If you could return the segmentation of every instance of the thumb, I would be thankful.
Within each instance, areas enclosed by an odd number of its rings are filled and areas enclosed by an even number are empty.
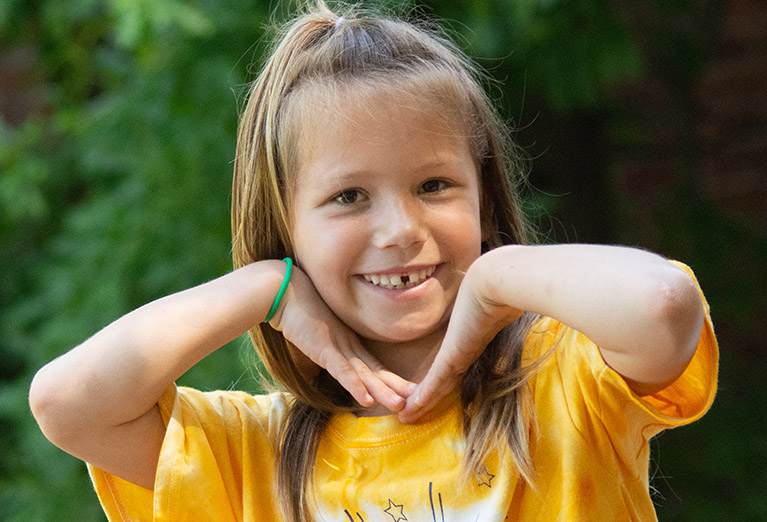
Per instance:
[[[506,325],[517,319],[521,311],[514,309],[506,310],[498,308],[491,313],[479,306],[461,307],[460,297],[455,307],[446,333],[439,351],[425,378],[418,385],[408,399],[405,406],[399,413],[399,420],[404,423],[412,423],[425,413],[436,406],[439,401],[454,389],[467,369],[477,360],[493,337]]]
[[[463,374],[478,356],[467,350],[458,349],[450,340],[454,337],[449,330],[436,357],[425,377],[415,388],[412,394],[408,397],[404,408],[399,412],[399,420],[404,423],[411,423],[436,406],[439,401],[457,386]],[[477,353],[481,353],[480,349]]]

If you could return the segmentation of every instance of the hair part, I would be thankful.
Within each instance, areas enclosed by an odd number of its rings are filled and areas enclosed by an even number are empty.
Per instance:
[[[348,8],[339,16],[320,1],[281,31],[281,39],[252,86],[240,121],[234,171],[232,206],[233,258],[235,269],[258,260],[294,256],[291,238],[290,197],[298,164],[302,128],[315,106],[327,111],[384,92],[413,102],[414,110],[439,110],[467,138],[476,163],[481,191],[480,216],[486,249],[528,242],[528,225],[520,209],[519,186],[525,179],[522,158],[482,86],[482,75],[456,46],[431,28],[376,15],[368,16],[357,8]],[[463,377],[461,394],[467,447],[464,463],[465,476],[478,471],[490,451],[509,449],[521,476],[530,483],[534,479],[529,450],[532,418],[526,387],[531,368],[522,366],[522,345],[534,317],[527,314],[501,331]],[[295,351],[280,333],[263,323],[248,332],[269,375],[295,397],[285,418],[278,465],[278,494],[287,521],[308,522],[314,459],[322,433],[334,412],[353,409],[355,403],[348,392],[324,371],[310,383],[301,376],[293,356]]]

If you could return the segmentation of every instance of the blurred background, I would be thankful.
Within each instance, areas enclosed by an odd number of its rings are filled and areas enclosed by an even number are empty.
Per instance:
[[[35,370],[119,316],[152,299],[203,282],[230,270],[229,199],[238,110],[268,41],[264,28],[290,11],[287,3],[229,0],[1,0],[0,9],[0,521],[104,521],[83,464],[48,444],[27,409],[28,386]],[[445,0],[404,7],[410,17],[440,16],[460,45],[499,81],[489,87],[532,160],[526,204],[546,241],[619,243],[642,246],[692,265],[708,297],[721,347],[720,388],[713,410],[697,424],[664,434],[653,442],[653,494],[661,521],[767,520],[767,416],[760,412],[767,402],[765,341],[761,330],[767,310],[762,277],[767,271],[767,8],[763,0]],[[183,378],[183,383],[206,389],[236,387],[256,392],[252,351],[242,339],[212,355]]]

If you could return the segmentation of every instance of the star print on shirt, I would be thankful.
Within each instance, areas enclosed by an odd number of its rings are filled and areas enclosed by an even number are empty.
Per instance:
[[[486,486],[490,489],[492,487],[491,482],[495,476],[489,472],[484,465],[477,474],[478,482],[478,486]]]
[[[394,522],[404,521],[408,520],[403,513],[403,509],[404,505],[398,505],[394,503],[391,499],[388,499],[389,503],[389,507],[383,511],[391,516]],[[399,513],[395,513],[398,509]]]

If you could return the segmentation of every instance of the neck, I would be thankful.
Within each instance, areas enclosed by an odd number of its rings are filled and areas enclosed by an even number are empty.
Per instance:
[[[424,337],[410,341],[394,342],[364,340],[363,344],[368,351],[382,363],[384,367],[405,379],[416,383],[421,381],[426,375],[441,346],[445,332],[445,328],[441,328]]]
[[[410,341],[396,342],[375,341],[367,339],[363,341],[364,347],[388,370],[409,381],[417,383],[423,380],[432,364],[441,346],[445,332],[445,328],[440,328],[425,337]],[[390,415],[394,413],[378,403],[361,411],[359,416],[373,416]]]

